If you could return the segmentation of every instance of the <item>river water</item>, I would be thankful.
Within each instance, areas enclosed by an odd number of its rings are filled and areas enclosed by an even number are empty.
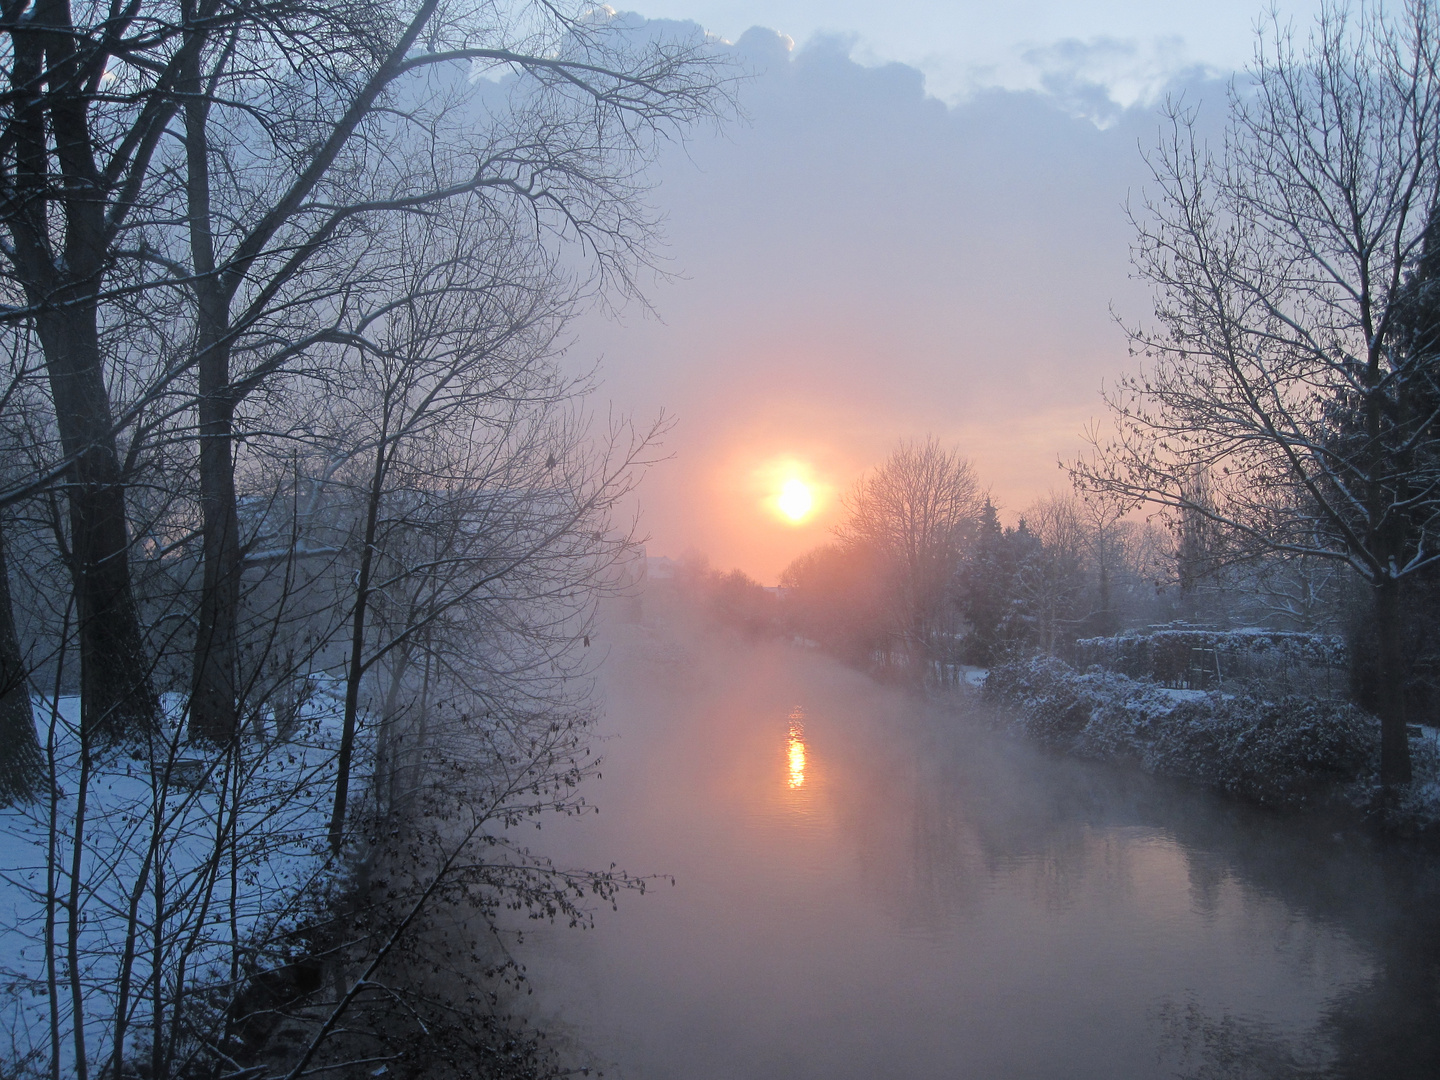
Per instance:
[[[1428,860],[1275,817],[1127,770],[1057,758],[988,733],[975,702],[927,703],[801,649],[617,626],[606,641],[603,778],[589,792],[601,813],[545,826],[537,844],[560,862],[674,876],[602,910],[588,932],[542,926],[528,931],[516,954],[529,971],[532,1019],[606,1076],[660,1080],[877,1080],[881,1078],[1440,1077],[1440,904]]]

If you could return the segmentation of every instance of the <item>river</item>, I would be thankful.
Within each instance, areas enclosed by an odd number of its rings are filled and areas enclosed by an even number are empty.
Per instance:
[[[878,1080],[882,1078],[1440,1077],[1440,905],[1430,859],[1264,813],[1128,770],[1059,758],[990,734],[974,702],[928,703],[800,648],[618,626],[604,640],[603,776],[589,792],[601,813],[546,825],[536,842],[559,862],[673,876],[598,912],[593,930],[535,927],[517,949],[533,987],[529,1017],[607,1076],[642,1080]]]

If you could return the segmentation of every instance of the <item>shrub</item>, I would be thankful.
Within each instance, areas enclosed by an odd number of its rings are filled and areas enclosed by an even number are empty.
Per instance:
[[[1095,759],[1137,762],[1149,771],[1193,780],[1269,806],[1296,807],[1337,794],[1343,786],[1370,781],[1378,764],[1379,723],[1350,704],[1292,695],[1275,700],[1166,690],[1152,683],[1097,669],[1079,674],[1061,661],[1049,658],[1010,662],[993,669],[985,684],[986,696],[1015,710],[1013,727],[1047,745]]]
[[[1273,702],[1255,698],[1208,695],[1200,701],[1180,703],[1161,726],[1144,762],[1154,772],[1189,778],[1267,805],[1285,807],[1303,806],[1346,785],[1369,779],[1378,765],[1379,729],[1377,720],[1346,703],[1291,696]]]
[[[984,686],[986,695],[1021,707],[1020,722],[1025,734],[1049,745],[1063,746],[1085,727],[1096,702],[1087,690],[1076,682],[1073,670],[1061,661],[1053,658],[1040,658],[1032,661],[1011,662],[991,669]]]

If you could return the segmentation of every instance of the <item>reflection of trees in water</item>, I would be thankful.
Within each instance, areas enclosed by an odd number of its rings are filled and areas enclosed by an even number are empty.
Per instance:
[[[1037,834],[1015,824],[995,821],[989,813],[976,822],[985,867],[991,876],[1017,877],[1025,881],[1028,891],[1045,911],[1058,912],[1072,905],[1095,868],[1094,838],[1082,822],[1051,823],[1039,844]],[[1107,879],[1116,869],[1112,853],[1102,853]]]
[[[835,804],[836,819],[854,846],[865,883],[882,902],[887,915],[905,930],[938,934],[976,906],[984,876],[968,814],[967,800],[930,776],[923,759],[897,752],[897,745],[860,738],[847,750],[859,766],[846,770],[847,797]]]
[[[903,925],[917,929],[936,930],[949,924],[957,915],[973,909],[978,899],[978,877],[975,871],[975,845],[973,836],[956,804],[942,788],[917,775],[913,785],[913,799],[908,807],[908,840],[904,854],[909,864],[904,869],[903,897],[907,901]]]
[[[1210,850],[1186,848],[1185,852],[1190,890],[1190,902],[1193,910],[1207,917],[1212,917],[1218,912],[1223,887],[1234,878],[1229,863],[1222,855]]]
[[[1335,1060],[1328,1075],[1339,1080],[1369,1080],[1380,1076],[1390,1080],[1431,1080],[1440,1074],[1440,927],[1432,904],[1424,914],[1424,926],[1405,919],[1382,954],[1382,966],[1373,978],[1341,993],[1328,1007],[1317,1031],[1335,1051]]]
[[[1383,956],[1383,964],[1373,977],[1344,990],[1330,1002],[1315,1029],[1297,1036],[1283,1034],[1270,1025],[1245,1018],[1207,1013],[1191,1000],[1183,1006],[1168,1001],[1157,1010],[1164,1048],[1180,1059],[1182,1080],[1432,1080],[1440,1073],[1440,962],[1440,944],[1433,925],[1417,939],[1408,935],[1392,941]]]
[[[1022,876],[1032,896],[1047,910],[1058,911],[1071,906],[1089,885],[1117,897],[1130,893],[1134,879],[1135,837],[1117,833],[1114,828],[1143,823],[1115,814],[1117,802],[1123,807],[1128,798],[1114,777],[1077,762],[1032,753],[1026,748],[1005,745],[960,748],[950,771],[964,784],[966,811],[975,832],[983,865],[991,876]]]
[[[1162,1048],[1179,1060],[1181,1069],[1176,1075],[1187,1080],[1268,1080],[1281,1077],[1299,1078],[1324,1076],[1327,1056],[1312,1045],[1298,1046],[1268,1024],[1227,1014],[1216,1017],[1206,1012],[1192,999],[1182,1004],[1167,1001],[1155,1011],[1162,1033]]]
[[[1226,894],[1235,889],[1247,910],[1265,904],[1284,912],[1285,952],[1308,967],[1321,940],[1337,929],[1373,961],[1373,975],[1361,982],[1338,989],[1315,1028],[1298,1036],[1250,1018],[1208,1014],[1196,1004],[1164,1003],[1156,1012],[1168,1051],[1185,1062],[1181,1076],[1198,1080],[1298,1077],[1331,1080],[1435,1080],[1440,1071],[1440,874],[1427,855],[1403,849],[1379,850],[1354,837],[1341,841],[1325,822],[1287,818],[1132,770],[1049,756],[1019,745],[995,744],[980,730],[956,730],[953,718],[934,736],[855,748],[866,760],[849,775],[867,786],[863,797],[845,801],[840,820],[859,850],[866,876],[898,921],[910,929],[939,930],[978,905],[990,879],[1020,874],[1038,900],[1053,911],[1070,905],[1088,883],[1115,894],[1132,888],[1140,837],[1145,833],[1175,841],[1183,861],[1194,911],[1217,915]]]
[[[1431,1080],[1440,1075],[1440,887],[1432,855],[1405,849],[1379,850],[1337,841],[1329,832],[1314,825],[1228,807],[1221,813],[1178,813],[1165,807],[1161,818],[1183,846],[1192,866],[1192,881],[1214,879],[1217,861],[1246,889],[1268,893],[1311,920],[1338,927],[1369,953],[1375,967],[1370,978],[1337,990],[1313,1030],[1287,1040],[1272,1029],[1228,1016],[1212,1017],[1188,1008],[1182,1017],[1192,1031],[1193,1070],[1186,1077],[1323,1077],[1327,1080]],[[1316,1061],[1316,1047],[1326,1052],[1324,1064]]]
[[[1113,826],[1145,824],[1134,816],[1116,812],[1133,801],[1121,773],[1070,760],[1033,755],[1026,749],[992,742],[984,732],[964,731],[958,738],[951,718],[942,729],[915,730],[898,739],[893,736],[906,720],[897,716],[875,725],[885,739],[863,730],[851,731],[846,750],[856,766],[846,770],[847,798],[835,806],[838,820],[857,852],[865,879],[897,923],[909,930],[942,932],[958,917],[974,911],[989,883],[1000,877],[1016,879],[1044,910],[1061,911],[1075,903],[1087,883],[1115,896],[1127,893],[1133,880],[1134,838],[1115,834]]]
[[[847,796],[834,807],[839,823],[856,849],[866,882],[884,900],[887,911],[905,929],[940,932],[977,907],[989,884],[999,877],[1015,878],[1045,910],[1060,911],[1072,905],[1088,883],[1114,895],[1129,891],[1133,877],[1134,839],[1114,834],[1112,825],[1140,824],[1114,818],[1120,776],[1069,760],[1038,757],[1021,748],[994,743],[981,731],[956,732],[954,718],[895,737],[913,718],[896,717],[880,718],[871,729],[849,731],[844,750],[855,766],[845,769]]]

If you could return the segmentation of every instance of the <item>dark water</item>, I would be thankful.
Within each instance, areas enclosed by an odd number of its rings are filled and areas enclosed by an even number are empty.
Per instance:
[[[929,706],[799,649],[728,644],[623,628],[611,634],[605,778],[592,790],[600,815],[546,828],[544,846],[564,862],[673,874],[676,880],[601,912],[592,932],[548,928],[528,934],[520,953],[535,986],[534,1017],[611,1076],[679,1080],[846,1080],[856,1078],[1440,1077],[1440,899],[1426,860],[1342,838],[1119,769],[1059,759],[990,737],[974,716]]]

